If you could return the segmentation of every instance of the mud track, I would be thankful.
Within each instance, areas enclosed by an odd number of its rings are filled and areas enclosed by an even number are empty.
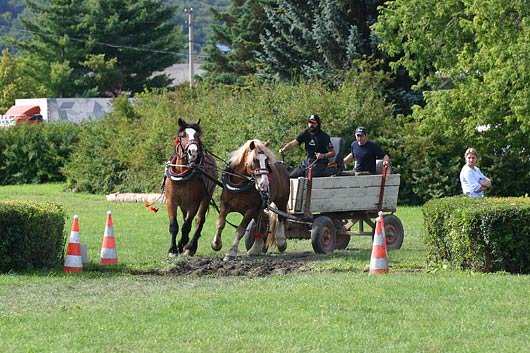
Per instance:
[[[314,271],[311,265],[317,263],[325,258],[310,252],[304,253],[274,255],[270,254],[257,257],[249,257],[245,255],[239,256],[234,260],[228,261],[224,261],[222,257],[205,257],[177,258],[174,262],[174,267],[158,274],[164,275],[187,276],[234,276],[257,277],[295,273],[310,272]]]

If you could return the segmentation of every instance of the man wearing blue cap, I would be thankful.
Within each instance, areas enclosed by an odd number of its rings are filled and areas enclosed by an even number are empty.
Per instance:
[[[303,143],[308,157],[297,167],[290,173],[290,178],[305,177],[307,176],[307,171],[311,165],[313,177],[318,177],[327,176],[326,168],[329,162],[329,158],[335,157],[335,152],[329,135],[321,130],[321,121],[319,116],[315,114],[311,114],[307,120],[308,128],[301,133],[293,140],[286,144],[284,147],[280,148],[279,153],[282,154],[290,149]]]
[[[376,173],[376,160],[383,158],[383,166],[388,166],[390,163],[389,157],[378,144],[368,140],[366,128],[361,126],[356,129],[356,140],[351,143],[351,152],[345,157],[343,161],[345,165],[355,159],[356,163],[354,169],[355,175],[368,175]]]

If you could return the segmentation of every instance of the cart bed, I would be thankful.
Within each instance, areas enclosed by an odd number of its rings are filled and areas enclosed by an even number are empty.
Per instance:
[[[313,178],[312,183],[310,206],[309,212],[313,214],[318,213],[362,211],[395,211],[397,203],[400,181],[400,174],[389,174],[386,176],[384,192],[381,208],[378,206],[383,175],[349,176],[338,176]],[[290,199],[288,205],[288,212],[292,214],[304,214],[307,191],[307,178],[290,179]]]

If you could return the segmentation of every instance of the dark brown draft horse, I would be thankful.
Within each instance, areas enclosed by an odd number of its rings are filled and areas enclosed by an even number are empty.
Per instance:
[[[169,229],[171,240],[169,255],[173,256],[183,253],[192,257],[197,250],[198,242],[205,221],[205,217],[214,189],[217,176],[217,169],[214,157],[204,149],[201,140],[200,120],[195,123],[186,123],[183,119],[178,119],[179,128],[175,144],[175,152],[168,163],[166,169],[164,186],[169,222]],[[181,237],[177,245],[176,240],[179,227],[177,220],[177,210],[180,207],[184,220],[181,231]],[[195,232],[190,241],[189,235],[194,217],[196,219]]]
[[[236,151],[232,152],[230,160],[230,166],[223,179],[224,186],[221,195],[221,203],[219,215],[216,222],[217,230],[211,245],[216,252],[222,248],[221,234],[226,224],[226,216],[232,212],[238,212],[244,216],[236,231],[236,235],[232,245],[224,260],[234,259],[237,255],[238,245],[251,219],[257,219],[270,201],[272,206],[286,213],[290,190],[289,174],[283,163],[277,161],[271,150],[260,140],[255,139],[248,141]],[[269,212],[270,234],[267,239],[268,246],[276,242],[279,251],[283,251],[287,248],[284,227],[284,217],[280,216],[273,212]],[[257,255],[261,253],[264,245],[262,235],[256,233],[253,245],[248,251],[248,255]]]

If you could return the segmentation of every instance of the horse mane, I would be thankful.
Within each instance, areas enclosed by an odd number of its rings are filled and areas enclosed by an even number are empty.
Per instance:
[[[254,139],[252,140],[247,140],[241,147],[234,151],[230,155],[230,166],[234,167],[235,166],[245,163],[245,160],[247,153],[251,153],[252,157],[251,161],[257,160],[257,155],[259,151],[265,154],[268,160],[270,165],[274,165],[277,161],[276,157],[272,151],[261,141],[258,139]],[[250,144],[254,141],[255,147],[253,150],[250,150]]]

